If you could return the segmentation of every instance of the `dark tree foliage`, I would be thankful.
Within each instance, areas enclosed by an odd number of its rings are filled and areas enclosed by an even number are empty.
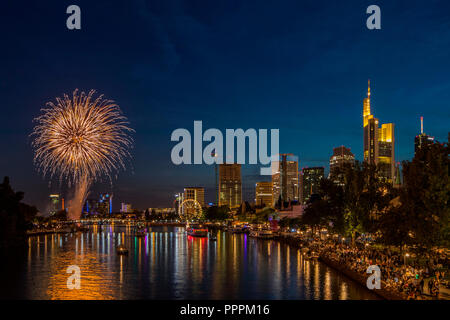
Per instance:
[[[172,212],[168,213],[158,212],[157,213],[155,209],[150,210],[146,209],[144,213],[145,220],[157,220],[155,221],[164,220],[174,220],[179,218],[178,214],[176,212]],[[134,210],[134,214],[136,214],[136,217],[141,217],[142,213],[142,211],[136,210]]]
[[[220,207],[216,206],[207,207],[204,213],[206,219],[211,221],[216,220],[225,220],[231,217],[231,211],[229,207],[225,205]]]
[[[384,243],[388,243],[400,246],[405,244],[425,248],[430,248],[434,246],[441,246],[448,247],[450,243],[449,217],[450,213],[449,200],[450,196],[449,161],[449,144],[434,143],[420,148],[411,162],[407,161],[402,162],[404,186],[399,191],[398,205],[393,207],[382,217],[380,227],[381,239]]]
[[[375,222],[379,215],[386,211],[393,196],[392,189],[392,184],[384,180],[380,175],[380,168],[365,162],[363,163],[356,162],[354,166],[344,168],[343,198],[344,220],[344,226],[346,234],[351,235],[353,245],[357,234],[375,231]]]
[[[269,221],[269,216],[273,215],[275,212],[275,210],[271,208],[267,207],[263,209],[255,214],[255,218],[250,222],[255,223],[264,223],[268,221]]]
[[[413,238],[410,237],[411,228],[411,224],[409,221],[410,218],[405,210],[403,210],[397,206],[393,206],[384,214],[383,214],[377,222],[377,231],[380,236],[376,241],[383,244],[397,246],[401,248],[405,245],[413,245]]]
[[[5,177],[2,184],[0,184],[0,246],[7,246],[15,244],[21,244],[25,240],[26,230],[30,228],[30,224],[37,212],[36,208],[25,204],[21,202],[24,196],[24,192],[15,192],[12,188],[8,177]]]
[[[290,228],[301,228],[303,221],[302,222],[301,218],[289,218],[285,217],[279,221],[279,226],[283,228],[287,227]]]
[[[239,216],[240,215],[253,214],[255,213],[255,208],[250,205],[248,201],[246,201],[242,203],[241,204],[237,212],[238,212]]]
[[[329,225],[329,218],[328,214],[329,210],[328,203],[324,200],[319,200],[311,203],[307,206],[303,215],[302,216],[302,222],[312,227],[313,229]]]
[[[319,199],[308,204],[302,217],[303,223],[315,227],[330,227],[333,231],[347,236],[351,236],[353,245],[357,235],[363,233],[372,232],[376,232],[376,221],[381,213],[385,211],[394,195],[391,184],[381,179],[379,174],[380,170],[376,167],[365,163],[356,162],[353,166],[345,166],[339,170],[338,175],[341,178],[337,181],[326,179],[322,179],[319,190]]]
[[[57,211],[53,217],[58,220],[65,221],[67,220],[67,211],[65,210],[61,210]]]

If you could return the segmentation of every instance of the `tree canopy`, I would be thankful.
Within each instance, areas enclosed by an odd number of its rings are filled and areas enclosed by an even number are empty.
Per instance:
[[[37,213],[36,207],[25,204],[21,202],[24,196],[24,192],[15,192],[12,188],[8,177],[4,177],[3,183],[0,184],[0,246],[15,244],[21,244],[25,240],[26,230],[30,227],[30,223]]]

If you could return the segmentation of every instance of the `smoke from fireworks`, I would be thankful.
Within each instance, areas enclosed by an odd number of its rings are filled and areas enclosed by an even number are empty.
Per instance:
[[[35,151],[34,162],[40,172],[46,177],[58,176],[60,181],[65,180],[71,185],[75,185],[75,196],[69,209],[69,217],[75,218],[80,216],[82,205],[85,200],[90,184],[104,176],[111,178],[112,174],[121,169],[125,169],[125,160],[131,156],[128,150],[132,147],[132,140],[129,134],[133,132],[125,116],[123,116],[119,106],[110,100],[103,99],[103,95],[93,98],[95,91],[91,90],[88,94],[75,90],[72,97],[65,95],[61,98],[56,98],[56,103],[48,102],[47,107],[41,110],[42,114],[35,119],[37,123],[32,134],[34,138],[32,144]]]

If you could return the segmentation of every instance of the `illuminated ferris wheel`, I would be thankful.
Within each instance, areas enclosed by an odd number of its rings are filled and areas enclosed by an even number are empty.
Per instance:
[[[200,204],[197,200],[191,199],[187,199],[182,202],[181,206],[180,215],[183,219],[188,220],[192,220],[199,219],[201,216],[202,212],[202,208]]]

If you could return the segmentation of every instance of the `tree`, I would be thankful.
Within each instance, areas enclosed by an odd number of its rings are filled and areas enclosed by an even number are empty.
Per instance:
[[[252,223],[263,223],[268,221],[269,219],[269,217],[271,214],[272,216],[275,211],[273,208],[267,207],[261,210],[262,211],[257,212],[255,217],[252,221]]]
[[[449,144],[434,143],[430,145],[423,146],[418,149],[412,161],[406,161],[402,162],[404,184],[399,193],[399,206],[392,208],[384,218],[387,221],[392,220],[403,225],[404,230],[402,234],[408,233],[403,243],[393,238],[388,229],[386,221],[381,225],[380,230],[384,242],[391,242],[397,244],[411,244],[429,249],[434,246],[441,246],[448,247],[450,243],[450,230],[449,222],[450,210],[449,206],[450,188],[449,169],[450,165],[449,156]]]
[[[282,228],[287,228],[291,229],[294,228],[296,229],[302,226],[303,220],[302,222],[301,218],[292,218],[284,217],[286,218],[282,218],[279,222],[279,226]]]
[[[67,211],[63,209],[64,210],[61,210],[57,211],[53,217],[58,220],[62,221],[66,221],[67,219]]]
[[[377,242],[387,245],[392,245],[401,248],[405,245],[410,245],[414,243],[413,239],[411,236],[411,229],[409,221],[410,217],[408,215],[407,211],[402,208],[392,205],[380,218],[377,222],[378,234],[381,235],[377,238]]]
[[[4,245],[17,244],[23,243],[25,240],[26,230],[30,227],[30,223],[37,214],[37,208],[25,204],[21,202],[24,196],[24,192],[15,192],[12,188],[8,177],[4,177],[3,183],[0,186],[0,246]]]
[[[378,218],[379,214],[385,211],[389,204],[389,202],[392,198],[392,185],[380,176],[380,168],[365,162],[361,164],[357,161],[353,167],[348,166],[344,168],[343,200],[344,218],[344,227],[347,234],[351,235],[352,241],[352,245],[354,245],[356,236],[359,233],[375,231],[374,226],[374,221]]]
[[[327,216],[328,208],[328,203],[323,200],[317,200],[307,205],[307,206],[301,219],[302,223],[312,227],[313,230],[320,227],[328,225],[328,214]]]
[[[225,220],[229,218],[230,218],[230,214],[231,210],[228,206],[224,205],[224,206],[217,207],[219,206],[212,206],[208,207],[204,213],[206,219],[209,220]]]
[[[322,179],[319,188],[319,194],[320,198],[319,201],[321,201],[320,208],[323,221],[324,225],[326,223],[328,228],[330,228],[335,232],[345,234],[346,230],[345,227],[344,204],[344,189],[342,184],[336,184],[333,180],[327,179]]]
[[[244,201],[246,202],[242,202],[237,212],[238,212],[238,215],[246,216],[248,214],[253,214],[255,211],[255,209],[250,205],[248,201]]]
[[[310,202],[306,208],[302,220],[306,224],[315,227],[325,226],[330,227],[336,232],[351,237],[354,246],[357,234],[376,231],[375,222],[380,213],[384,212],[389,205],[389,202],[393,197],[391,185],[380,177],[380,168],[369,164],[356,162],[354,165],[347,165],[342,168],[337,169],[336,175],[340,178],[335,181],[328,179],[322,179],[317,200]]]

